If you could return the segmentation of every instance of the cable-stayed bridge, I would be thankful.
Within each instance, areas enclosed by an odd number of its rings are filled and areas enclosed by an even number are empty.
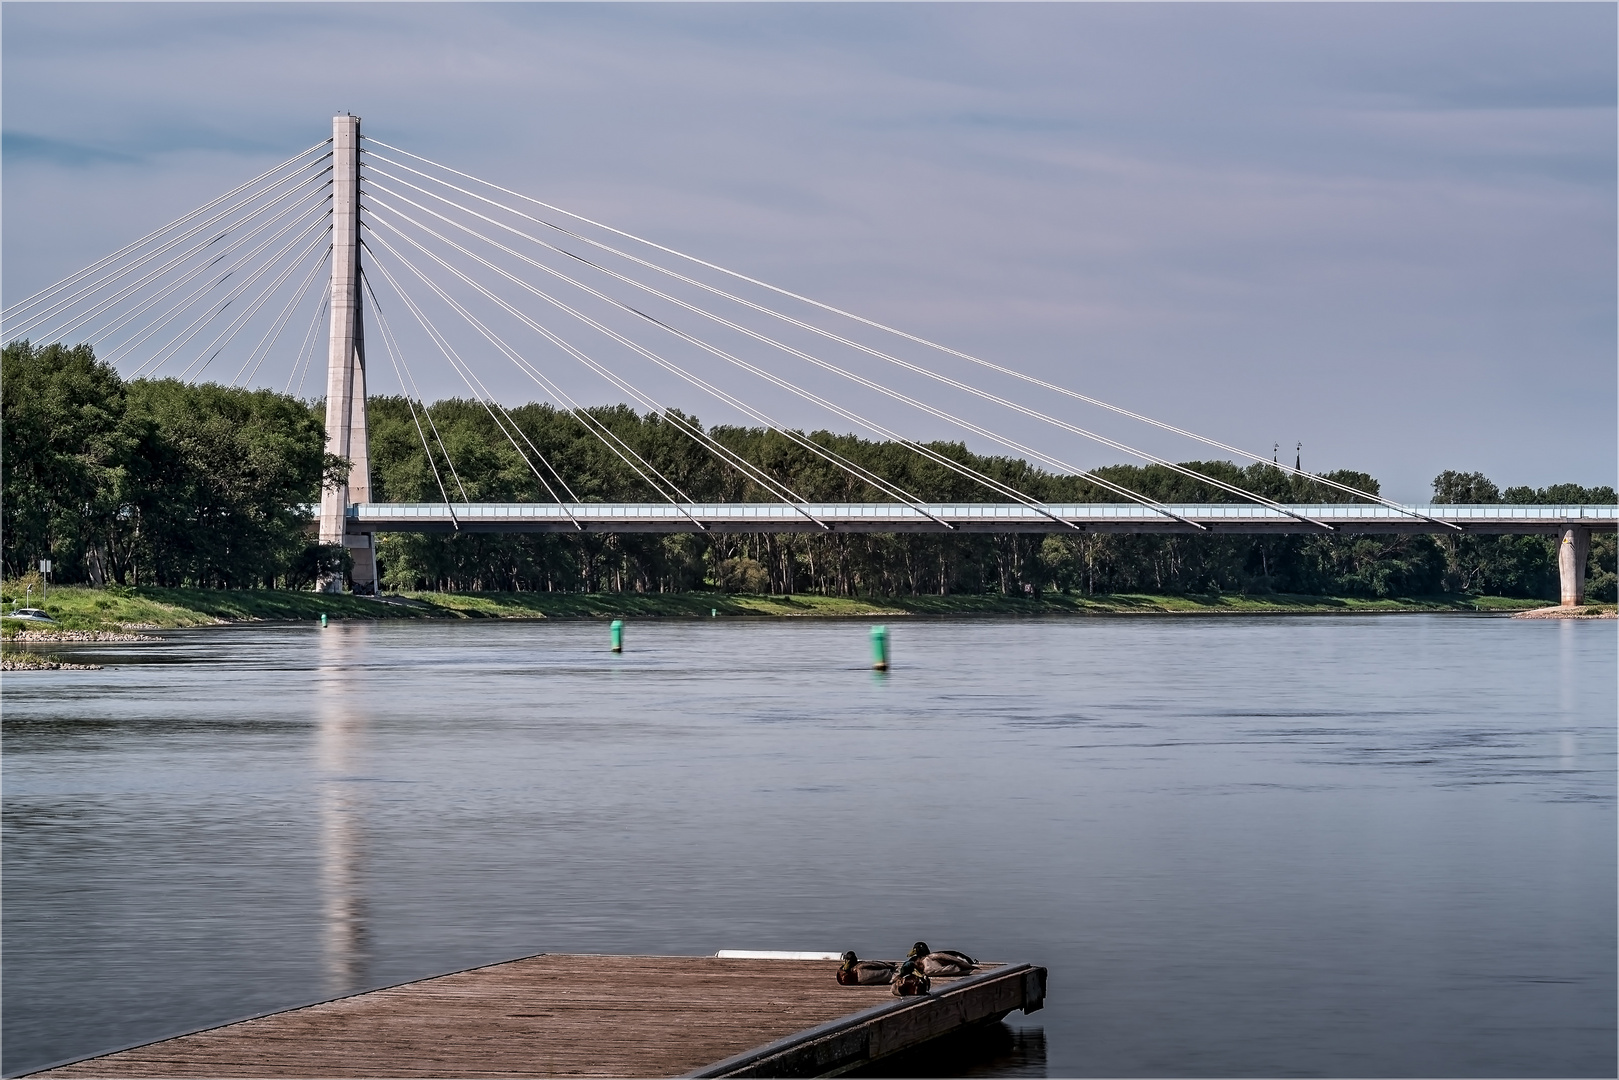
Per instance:
[[[227,375],[234,386],[284,369],[286,391],[302,393],[324,343],[327,450],[350,463],[345,482],[325,489],[317,517],[321,540],[354,550],[356,588],[375,587],[374,535],[386,531],[645,532],[1019,532],[1560,534],[1564,603],[1582,603],[1589,531],[1619,525],[1619,506],[1411,506],[1202,435],[786,290],[362,135],[358,117],[335,116],[332,137],[4,311],[5,338],[88,343],[128,376],[171,375],[191,381]],[[416,380],[424,365],[454,373],[534,480],[534,501],[490,504],[471,499]],[[530,381],[544,400],[574,419],[649,497],[623,505],[579,498],[566,468],[547,455],[490,388],[493,364]],[[701,502],[581,402],[583,386],[602,387],[657,418],[744,484],[749,497],[733,503]],[[769,461],[753,460],[662,400],[670,387],[711,397],[726,413],[768,430],[873,498],[869,503],[806,499]],[[437,502],[373,502],[367,401],[379,374],[392,375],[428,465]],[[982,501],[939,503],[774,417],[782,405],[819,414],[898,448],[981,493]],[[1285,504],[1105,432],[1085,414],[1180,439],[1305,480],[1320,502]],[[906,432],[918,421],[1084,482],[1106,501],[1053,505]],[[1185,505],[1163,502],[1068,460],[1051,440],[1098,446],[1167,471],[1233,501]]]

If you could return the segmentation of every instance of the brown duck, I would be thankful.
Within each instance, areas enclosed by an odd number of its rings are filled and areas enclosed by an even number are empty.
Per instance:
[[[952,977],[970,974],[977,965],[976,960],[966,954],[952,950],[931,951],[926,943],[919,941],[913,945],[908,956],[909,961],[914,961],[923,974],[935,977]]]
[[[837,972],[837,982],[841,985],[886,985],[893,981],[897,966],[892,962],[868,960],[862,962],[852,950],[842,953],[842,965]]]

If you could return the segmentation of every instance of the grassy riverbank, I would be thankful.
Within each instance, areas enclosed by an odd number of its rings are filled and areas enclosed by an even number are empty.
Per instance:
[[[1067,596],[1050,592],[1034,598],[993,595],[929,596],[865,599],[803,595],[791,596],[736,595],[720,593],[642,594],[490,593],[470,594],[424,593],[390,595],[380,599],[289,591],[121,588],[103,590],[68,586],[52,588],[43,607],[57,619],[60,629],[179,628],[245,621],[339,619],[437,618],[463,619],[612,618],[743,616],[901,617],[906,616],[1014,616],[1110,614],[1289,614],[1436,612],[1513,612],[1543,606],[1545,601],[1456,596],[1380,600],[1286,595],[1252,596],[1155,596],[1149,595]],[[7,607],[21,598],[9,585],[2,590]],[[7,634],[20,624],[6,623]]]

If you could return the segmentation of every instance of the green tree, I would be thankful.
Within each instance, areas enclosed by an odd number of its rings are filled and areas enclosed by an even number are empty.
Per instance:
[[[8,576],[26,572],[41,558],[52,558],[58,579],[101,578],[108,558],[106,533],[128,484],[138,437],[125,422],[125,388],[115,369],[96,360],[90,346],[34,345],[27,340],[5,344],[0,362],[0,526],[5,538],[4,563]]]
[[[1434,503],[1446,505],[1478,505],[1495,504],[1502,501],[1499,487],[1480,472],[1463,473],[1447,469],[1433,480]]]
[[[227,388],[213,384],[189,386],[176,380],[131,382],[128,389],[130,417],[159,433],[149,458],[156,467],[133,501],[131,516],[140,522],[142,550],[159,584],[193,584],[229,588],[270,584],[304,555],[310,506],[318,501],[326,465],[323,425],[308,405],[274,391]]]
[[[325,455],[322,422],[312,406],[285,395],[168,380],[124,382],[111,366],[96,360],[89,346],[36,345],[23,341],[5,345],[0,376],[0,496],[6,573],[16,574],[49,556],[58,580],[236,587],[303,581],[309,560],[329,562],[341,554],[311,548],[309,507],[318,500],[322,479],[339,463]]]

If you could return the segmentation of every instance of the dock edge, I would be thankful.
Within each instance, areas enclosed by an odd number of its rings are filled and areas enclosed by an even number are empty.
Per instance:
[[[901,998],[794,1034],[686,1074],[687,1078],[744,1077],[805,1077],[834,1076],[975,1025],[994,1022],[1017,1009],[1029,1014],[1043,1007],[1048,970],[1029,963],[1011,964],[956,981],[925,996]]]

